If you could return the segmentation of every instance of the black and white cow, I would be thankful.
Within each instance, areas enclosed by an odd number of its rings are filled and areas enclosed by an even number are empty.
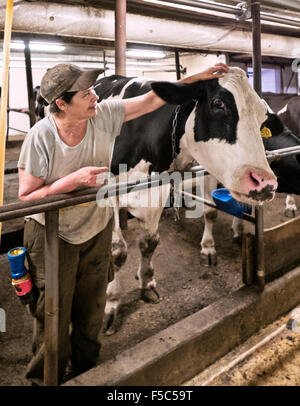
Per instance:
[[[300,141],[300,96],[296,96],[291,98],[285,106],[277,113],[280,118],[283,122],[293,133]],[[294,217],[297,209],[295,200],[293,196],[288,195],[286,199],[286,206],[285,215],[288,217]],[[298,155],[297,162],[300,162],[300,158]]]
[[[267,120],[263,124],[261,128],[261,133],[265,149],[267,153],[279,149],[291,147],[300,146],[300,139],[297,138],[290,129],[285,126],[278,115],[269,111]],[[277,177],[278,187],[276,192],[285,193],[300,194],[300,155],[283,156],[281,159],[272,161],[270,165]],[[201,250],[202,258],[206,265],[216,265],[217,259],[213,234],[214,223],[217,217],[217,210],[206,206],[204,210],[204,230],[201,242]],[[243,221],[235,216],[232,223],[233,235],[234,240],[240,241],[243,230]],[[217,179],[210,175],[205,178],[206,185],[205,190],[205,198],[210,200],[210,192],[217,188],[218,183]]]
[[[223,78],[189,84],[147,81],[142,79],[113,76],[101,79],[97,82],[96,91],[101,100],[112,98],[130,98],[147,92],[152,88],[161,97],[169,103],[154,112],[124,124],[120,135],[116,140],[112,159],[111,170],[117,175],[120,163],[128,165],[130,179],[149,175],[152,171],[161,172],[172,169],[173,165],[172,143],[171,134],[176,105],[181,105],[177,120],[175,139],[177,157],[176,161],[178,170],[194,159],[199,162],[229,190],[235,198],[246,203],[256,205],[273,198],[277,185],[276,179],[267,162],[260,134],[260,128],[267,116],[267,110],[265,105],[251,87],[244,71],[238,68],[232,68]],[[144,230],[144,234],[140,241],[141,262],[137,273],[143,300],[157,302],[156,285],[151,257],[159,241],[158,224],[166,200],[169,194],[169,185],[160,186],[160,206],[148,208],[137,206],[133,196],[126,200],[126,206],[129,212],[137,217]],[[115,266],[115,279],[109,285],[107,295],[107,305],[105,311],[105,326],[110,318],[113,322],[106,333],[111,334],[115,332],[122,291],[118,271],[126,259],[126,243],[122,235],[119,225],[118,208],[122,206],[122,197],[116,200],[115,217],[115,227],[113,235],[113,254]],[[140,193],[148,194],[148,190]]]

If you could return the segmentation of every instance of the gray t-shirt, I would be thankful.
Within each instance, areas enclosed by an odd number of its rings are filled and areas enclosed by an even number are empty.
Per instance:
[[[44,179],[47,185],[83,167],[89,166],[110,167],[115,137],[120,134],[125,115],[124,104],[122,100],[111,100],[99,102],[96,116],[88,120],[86,135],[78,145],[71,147],[65,144],[59,137],[55,123],[51,114],[38,122],[31,128],[23,143],[18,163],[18,167],[35,176]],[[65,208],[59,210],[59,236],[66,241],[76,245],[88,240],[104,229],[112,216],[112,207],[99,207],[95,201]],[[39,213],[28,216],[45,225],[44,213]]]

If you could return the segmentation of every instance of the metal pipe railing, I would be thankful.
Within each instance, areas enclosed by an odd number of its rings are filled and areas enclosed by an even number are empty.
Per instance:
[[[146,177],[137,181],[136,180],[105,185],[100,188],[89,188],[74,192],[50,196],[40,199],[36,199],[31,201],[8,204],[0,207],[0,221],[5,221],[25,216],[31,214],[41,213],[87,202],[95,201],[100,190],[102,199],[129,193],[148,188],[150,186],[161,186],[169,183],[169,178],[162,175],[155,175]],[[205,171],[193,172],[191,177],[204,174]]]
[[[181,194],[185,196],[189,197],[195,200],[215,209],[226,213],[229,214],[229,213],[216,206],[212,201],[205,199],[185,191],[180,191]],[[255,218],[252,216],[245,213],[244,212],[242,219],[249,222],[253,224],[255,224]]]
[[[278,160],[286,156],[296,155],[300,154],[300,146],[298,147],[290,147],[276,150],[266,151],[268,161]]]

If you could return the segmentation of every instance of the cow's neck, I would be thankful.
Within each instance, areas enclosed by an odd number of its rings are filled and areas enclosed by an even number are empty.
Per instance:
[[[187,121],[191,114],[194,116],[195,112],[193,111],[195,102],[191,102],[185,104],[181,106],[178,115],[176,128],[174,128],[174,124],[175,112],[172,120],[172,126],[170,135],[172,152],[170,164],[168,169],[169,171],[180,170],[178,171],[184,170],[193,159],[191,154],[188,148],[186,137],[186,125]],[[173,136],[175,136],[175,151],[174,149]]]

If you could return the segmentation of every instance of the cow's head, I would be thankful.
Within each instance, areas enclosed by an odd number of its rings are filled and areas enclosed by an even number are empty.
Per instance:
[[[278,115],[269,112],[267,120],[262,124],[262,135],[266,151],[271,151],[284,148],[293,147],[300,147],[300,140],[286,127],[278,116]],[[277,191],[280,193],[289,193],[300,194],[300,155],[292,155],[288,156],[282,156],[281,159],[276,159],[271,162],[271,167],[277,177],[278,183],[278,187]]]
[[[275,175],[271,170],[266,159],[263,143],[260,134],[260,127],[267,117],[267,108],[250,85],[244,70],[236,68],[230,68],[229,73],[225,74],[223,78],[197,82],[192,84],[154,82],[152,86],[155,92],[170,104],[182,104],[194,100],[198,102],[186,123],[185,134],[182,138],[181,147],[187,149],[190,154],[225,186],[229,189],[235,198],[248,204],[257,204],[273,198],[277,184]]]

